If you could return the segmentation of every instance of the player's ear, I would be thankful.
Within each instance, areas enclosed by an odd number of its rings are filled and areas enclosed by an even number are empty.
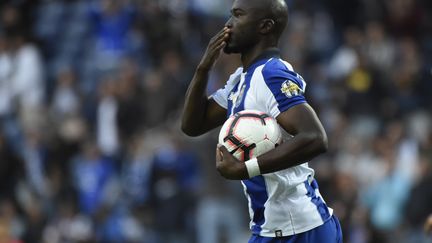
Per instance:
[[[273,29],[275,25],[275,21],[273,19],[267,18],[262,20],[261,19],[260,26],[260,33],[262,34],[266,34],[270,33]]]

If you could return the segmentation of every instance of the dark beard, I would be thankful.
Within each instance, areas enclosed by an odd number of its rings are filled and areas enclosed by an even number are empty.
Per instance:
[[[227,54],[240,53],[240,49],[238,47],[229,45],[228,43],[224,48],[223,50],[225,54],[226,53]]]

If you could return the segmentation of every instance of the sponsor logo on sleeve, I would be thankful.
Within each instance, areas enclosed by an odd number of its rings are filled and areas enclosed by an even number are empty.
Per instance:
[[[285,94],[288,98],[290,98],[294,96],[301,95],[303,91],[302,90],[296,83],[290,80],[286,80],[286,81],[282,83],[280,91]]]

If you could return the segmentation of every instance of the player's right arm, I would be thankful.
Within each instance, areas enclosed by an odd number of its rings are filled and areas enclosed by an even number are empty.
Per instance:
[[[184,133],[190,136],[199,136],[216,127],[221,125],[224,121],[226,117],[226,110],[215,102],[213,99],[207,97],[206,90],[210,70],[214,65],[220,54],[221,50],[225,47],[229,32],[228,28],[225,27],[211,39],[203,56],[197,68],[186,93],[181,123],[181,128]]]

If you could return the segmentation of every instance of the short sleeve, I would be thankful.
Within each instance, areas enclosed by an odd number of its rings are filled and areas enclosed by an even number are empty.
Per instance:
[[[288,69],[289,64],[284,62],[279,59],[271,59],[265,66],[262,71],[262,74],[265,82],[272,94],[272,98],[267,100],[267,108],[272,111],[278,111],[279,114],[298,104],[306,103],[306,98],[305,100],[304,93],[306,88],[306,84],[303,78],[298,74],[292,70]]]
[[[233,74],[231,74],[228,80],[223,88],[217,90],[212,94],[211,94],[209,98],[212,99],[225,109],[227,109],[228,105],[228,97],[230,93],[234,87],[240,80],[240,76],[243,70],[242,68],[238,68]]]

